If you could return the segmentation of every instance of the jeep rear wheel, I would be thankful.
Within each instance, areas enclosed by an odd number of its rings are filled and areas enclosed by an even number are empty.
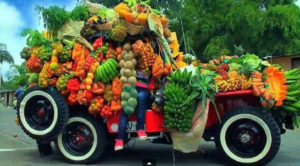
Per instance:
[[[71,163],[82,164],[87,164],[92,163],[99,159],[103,153],[105,149],[106,145],[106,134],[102,124],[88,114],[80,113],[76,113],[68,120],[67,125],[57,138],[56,145],[62,157],[67,161]]]
[[[235,109],[227,112],[222,119],[222,124],[221,124],[216,138],[216,142],[217,146],[224,155],[229,159],[234,162],[239,164],[250,165],[260,165],[265,164],[272,160],[278,151],[280,146],[280,130],[276,122],[269,112],[262,109],[251,107],[239,107]]]

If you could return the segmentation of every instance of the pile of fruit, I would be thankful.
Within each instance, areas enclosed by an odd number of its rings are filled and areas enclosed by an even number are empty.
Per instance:
[[[225,92],[242,90],[253,89],[253,96],[259,96],[262,107],[272,108],[275,104],[275,106],[281,106],[283,103],[283,101],[286,97],[286,93],[287,88],[284,75],[284,71],[278,67],[273,66],[266,61],[261,60],[260,58],[255,55],[251,54],[247,54],[240,57],[234,56],[222,56],[218,59],[213,59],[207,64],[201,64],[204,69],[212,71],[216,73],[215,80],[217,87],[219,92]]]
[[[162,26],[163,30],[163,38],[170,44],[175,42],[178,43],[177,38],[169,38],[171,33],[168,27],[168,21],[164,15],[158,11],[151,8],[146,1],[138,3],[134,0],[128,0],[117,5],[114,9],[110,9],[98,4],[88,2],[78,5],[73,11],[69,12],[62,8],[57,7],[39,8],[39,12],[42,17],[48,32],[44,31],[41,33],[36,30],[32,30],[28,29],[23,32],[23,36],[27,36],[27,46],[22,50],[21,57],[26,60],[27,73],[28,77],[28,88],[35,86],[46,88],[52,86],[56,88],[66,99],[69,105],[82,105],[87,106],[89,113],[104,118],[108,118],[118,111],[124,110],[129,117],[134,111],[137,105],[137,101],[138,93],[136,89],[137,77],[137,72],[147,73],[153,75],[154,85],[152,89],[155,92],[162,85],[160,78],[168,75],[172,70],[170,58],[171,53],[156,51],[164,48],[158,36],[151,35],[149,28],[148,21]],[[173,64],[173,70],[177,66]],[[163,109],[158,109],[155,111],[160,111]]]

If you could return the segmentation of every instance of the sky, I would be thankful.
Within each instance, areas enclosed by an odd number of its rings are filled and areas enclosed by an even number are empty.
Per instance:
[[[34,29],[43,30],[43,26],[39,21],[37,16],[35,15],[34,8],[37,6],[53,6],[51,5],[64,6],[68,10],[72,10],[76,6],[77,0],[0,0],[0,43],[6,43],[8,52],[12,55],[14,59],[16,64],[20,64],[24,61],[20,57],[20,53],[22,49],[26,46],[26,38],[20,36],[20,34],[24,28],[30,28]],[[9,65],[4,63],[1,67],[2,75],[4,75],[9,69]],[[300,5],[300,0],[296,2],[299,7]]]
[[[26,38],[20,35],[24,28],[30,28],[34,29],[43,30],[43,27],[35,13],[34,8],[37,6],[53,6],[51,5],[64,6],[68,10],[72,10],[76,6],[77,0],[0,0],[0,43],[6,43],[8,52],[12,55],[16,64],[20,64],[24,61],[20,57],[20,53],[22,49],[26,46]],[[1,67],[1,70],[3,77],[9,69],[9,64],[4,63]]]

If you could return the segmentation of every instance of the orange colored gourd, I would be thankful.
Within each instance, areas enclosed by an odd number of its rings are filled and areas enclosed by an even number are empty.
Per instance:
[[[117,77],[115,78],[114,79],[112,83],[112,91],[115,97],[116,96],[120,96],[122,92],[122,84],[121,80]]]
[[[123,10],[121,10],[117,13],[119,13],[120,18],[125,18],[125,17],[128,12],[129,11]]]
[[[82,50],[80,52],[80,56],[79,60],[77,64],[77,67],[75,73],[76,76],[82,78],[80,79],[84,79],[86,77],[86,73],[84,68],[85,64],[85,60],[86,54],[89,52],[86,52],[82,47]]]
[[[131,12],[129,6],[128,8],[127,4],[123,3],[119,3],[114,9],[119,15],[121,18],[125,18],[126,14],[127,13]]]
[[[152,74],[154,77],[158,77],[162,76],[162,75],[164,72],[164,66],[162,58],[159,56],[158,56],[155,61],[152,69]]]
[[[120,111],[122,108],[121,104],[121,100],[119,99],[117,100],[113,100],[111,103],[111,110],[114,111]]]
[[[119,3],[114,9],[115,11],[119,13],[121,10],[124,10],[129,12],[130,10],[130,9],[127,4],[123,3]]]
[[[132,22],[136,19],[135,18],[134,14],[130,12],[126,12],[125,15],[125,21],[130,23],[134,23]]]
[[[145,26],[146,26],[148,22],[147,23],[147,19],[148,15],[145,13],[141,13],[137,15],[137,19],[140,25]]]
[[[104,84],[100,82],[101,83],[93,83],[92,90],[93,93],[96,94],[103,94],[105,90],[105,84]]]
[[[83,50],[83,46],[81,44],[77,43],[75,43],[74,46],[72,54],[72,59],[77,62],[78,61],[80,60],[82,53]]]

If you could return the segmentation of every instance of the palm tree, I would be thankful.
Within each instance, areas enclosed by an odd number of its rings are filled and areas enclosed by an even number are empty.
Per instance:
[[[2,66],[1,68],[2,63],[6,62],[11,64],[14,63],[14,60],[10,53],[6,50],[7,48],[6,49],[6,44],[0,43],[0,90],[2,86],[2,71],[1,73]]]

